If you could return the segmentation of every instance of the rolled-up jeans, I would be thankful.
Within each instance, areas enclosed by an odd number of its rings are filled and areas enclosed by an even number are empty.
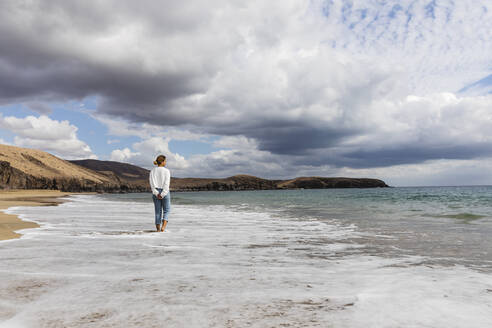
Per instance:
[[[171,199],[170,192],[169,192],[162,198],[164,199],[158,199],[156,195],[153,195],[153,199],[155,210],[155,222],[156,226],[161,224],[163,220],[168,222],[168,216],[170,212],[171,206]],[[161,193],[163,189],[161,188],[157,188],[159,194]]]

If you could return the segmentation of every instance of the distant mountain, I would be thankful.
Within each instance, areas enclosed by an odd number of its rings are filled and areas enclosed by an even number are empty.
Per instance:
[[[146,192],[150,190],[148,179],[149,170],[130,164],[111,161],[89,160],[66,161],[43,151],[4,145],[0,145],[0,189],[56,189],[64,191],[127,192]],[[288,180],[270,180],[248,175],[236,175],[226,178],[182,178],[172,177],[170,189],[175,191],[236,190],[308,189],[333,188],[364,188],[387,187],[384,181],[375,179],[308,177],[301,177]]]
[[[130,181],[135,181],[148,180],[150,171],[141,167],[130,164],[113,161],[105,161],[90,159],[84,160],[73,160],[69,162],[77,165],[97,172],[106,175],[110,175],[114,174],[119,178],[123,180]]]
[[[149,175],[150,171],[146,169],[130,164],[113,161],[105,161],[89,159],[84,160],[72,160],[71,163],[96,172],[116,181],[121,184],[126,186],[133,191],[139,191],[144,192],[150,190],[149,179]]]

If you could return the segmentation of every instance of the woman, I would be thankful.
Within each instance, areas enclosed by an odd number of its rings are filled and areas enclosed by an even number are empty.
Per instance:
[[[168,221],[168,217],[170,210],[170,194],[169,190],[170,180],[170,171],[165,167],[166,163],[166,157],[163,155],[159,155],[153,164],[158,166],[152,169],[149,176],[149,180],[153,196],[153,200],[155,208],[155,223],[157,231],[164,232]]]

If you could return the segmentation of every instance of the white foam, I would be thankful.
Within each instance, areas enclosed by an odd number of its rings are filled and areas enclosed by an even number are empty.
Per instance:
[[[464,267],[430,267],[422,264],[425,259],[420,257],[385,258],[361,254],[354,255],[354,250],[363,251],[365,246],[348,241],[363,234],[354,226],[341,226],[332,222],[285,219],[258,212],[236,211],[224,206],[188,206],[174,205],[168,226],[171,232],[165,233],[150,232],[153,228],[153,204],[108,201],[98,196],[74,196],[74,201],[55,207],[12,207],[9,212],[41,223],[41,228],[26,231],[25,238],[7,243],[0,243],[0,327],[94,327],[105,326],[128,327],[264,327],[288,325],[295,327],[487,327],[490,321],[492,302],[492,278],[490,274],[477,272]]]

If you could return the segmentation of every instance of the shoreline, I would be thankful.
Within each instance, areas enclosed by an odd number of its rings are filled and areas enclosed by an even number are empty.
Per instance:
[[[11,207],[22,206],[56,206],[66,201],[60,199],[60,198],[75,194],[70,192],[63,192],[56,190],[25,190],[15,189],[13,190],[0,190],[0,241],[19,238],[23,235],[14,231],[25,229],[37,228],[40,227],[36,222],[26,221],[20,219],[17,215],[7,214],[3,211]]]

